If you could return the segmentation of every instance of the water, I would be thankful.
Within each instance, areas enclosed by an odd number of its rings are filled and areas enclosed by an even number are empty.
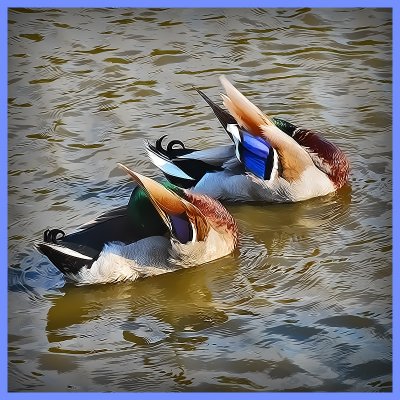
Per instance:
[[[153,9],[16,9],[9,13],[9,391],[390,391],[392,386],[391,225],[391,151],[391,14],[389,9],[300,9],[187,10]],[[192,269],[132,283],[79,287],[66,283],[62,275],[32,247],[48,227],[70,231],[103,211],[126,203],[133,185],[116,164],[122,162],[147,176],[159,176],[144,154],[143,139],[155,139],[165,134],[202,149],[228,141],[212,112],[191,86],[196,86],[218,101],[222,72],[259,106],[272,115],[284,117],[301,126],[318,129],[347,152],[352,167],[349,185],[332,195],[292,205],[228,206],[240,226],[240,248],[230,257]]]

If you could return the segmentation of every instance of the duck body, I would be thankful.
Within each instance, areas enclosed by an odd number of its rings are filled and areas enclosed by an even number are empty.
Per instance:
[[[205,175],[192,190],[194,193],[203,193],[222,201],[231,202],[254,202],[285,203],[296,202],[306,200],[314,197],[323,196],[336,190],[331,181],[322,173],[317,170],[309,168],[294,182],[289,182],[279,176],[268,182],[245,172],[240,174],[234,174],[230,172],[223,172]],[[311,186],[310,182],[315,182]]]
[[[85,284],[108,283],[131,280],[132,281],[142,277],[157,275],[167,272],[171,270],[166,262],[170,245],[169,240],[163,236],[153,236],[128,244],[121,242],[108,242],[104,244],[102,249],[96,256],[91,257],[82,252],[74,252],[66,242],[57,244],[51,243],[42,243],[37,245],[40,251],[47,256],[58,269],[70,280],[80,284]]]
[[[164,136],[153,144],[147,143],[146,148],[153,163],[162,170],[167,179],[183,187],[190,188],[193,192],[206,194],[222,201],[237,202],[295,202],[326,195],[342,187],[348,181],[349,165],[346,156],[336,145],[323,138],[320,133],[306,129],[302,129],[280,118],[270,118],[265,115],[225,79],[220,78],[228,94],[223,97],[229,112],[223,109],[211,100],[202,92],[198,91],[210,106],[233,143],[229,145],[204,150],[186,149],[183,143],[175,140],[169,143],[166,148],[161,147]],[[179,149],[174,148],[179,145]]]
[[[94,220],[82,226],[78,231],[68,235],[57,229],[45,231],[43,242],[35,244],[39,251],[45,255],[68,279],[80,284],[106,283],[133,280],[157,275],[205,263],[227,255],[233,251],[237,243],[237,227],[232,217],[220,203],[206,196],[191,193],[168,183],[163,185],[123,167],[140,184],[133,191],[128,206],[119,208],[103,214]]]

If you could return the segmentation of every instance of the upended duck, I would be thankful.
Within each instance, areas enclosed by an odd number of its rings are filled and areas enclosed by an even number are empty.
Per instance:
[[[237,226],[233,218],[219,202],[205,195],[195,194],[177,187],[167,182],[162,184],[133,171],[119,163],[120,166],[138,185],[133,191],[128,205],[103,214],[94,220],[82,226],[78,231],[68,235],[57,229],[47,230],[44,234],[44,241],[36,244],[37,249],[46,256],[67,278],[80,284],[89,284],[125,281],[157,275],[209,262],[229,254],[233,251],[237,244],[238,235]]]
[[[146,149],[151,160],[171,182],[184,188],[190,188],[193,192],[206,194],[221,201],[238,202],[297,202],[324,195],[335,191],[347,183],[349,174],[349,163],[346,156],[340,148],[326,139],[319,133],[312,130],[300,128],[285,120],[278,118],[270,118],[238,91],[223,75],[220,79],[226,93],[222,98],[226,111],[207,97],[202,91],[198,91],[212,109],[233,143],[205,150],[189,149],[180,141],[176,140],[171,141],[166,148],[162,146],[165,135],[153,144],[146,142]]]

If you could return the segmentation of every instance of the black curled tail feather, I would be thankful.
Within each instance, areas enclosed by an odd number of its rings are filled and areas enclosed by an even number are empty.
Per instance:
[[[213,163],[208,163],[202,160],[201,156],[205,152],[199,150],[186,148],[184,144],[179,140],[173,140],[168,143],[166,147],[163,146],[164,135],[153,144],[146,142],[146,147],[151,160],[163,173],[167,180],[176,186],[187,189],[195,186],[203,177],[207,173],[218,171],[222,171],[222,167]]]
[[[43,242],[35,243],[35,246],[38,251],[47,257],[54,266],[65,275],[70,276],[78,273],[83,267],[90,268],[99,255],[101,250],[95,248],[90,246],[85,241],[83,236],[80,240],[76,241],[74,234],[66,235],[64,231],[59,229],[47,229],[43,234]],[[75,235],[79,235],[78,231]]]
[[[34,245],[41,253],[45,255],[54,266],[56,266],[59,271],[68,276],[74,275],[78,273],[83,267],[90,268],[95,260],[91,257],[85,255],[62,245],[55,244],[51,243],[38,243]]]
[[[173,152],[174,150],[174,146],[177,145],[181,146],[181,149],[185,150],[185,146],[183,142],[179,140],[173,140],[169,142],[167,146],[167,152]]]
[[[65,232],[59,229],[48,229],[44,232],[43,237],[44,242],[48,243],[52,243],[56,244],[65,237]],[[61,235],[60,237],[57,235]]]
[[[189,154],[197,150],[195,149],[191,149],[187,148],[183,142],[179,140],[172,140],[167,143],[166,147],[163,147],[163,142],[167,135],[163,135],[152,144],[148,141],[146,141],[146,147],[151,151],[156,154],[160,155],[170,160],[174,159],[181,156]],[[179,148],[175,148],[178,144]]]
[[[154,146],[152,145],[148,142],[148,146],[154,150],[155,151],[166,156],[167,156],[167,150],[163,148],[162,142],[167,136],[168,135],[163,135],[157,140],[156,141]]]

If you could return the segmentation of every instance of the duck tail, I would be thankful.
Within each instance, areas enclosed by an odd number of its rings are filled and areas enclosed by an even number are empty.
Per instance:
[[[85,267],[90,268],[95,260],[91,257],[87,256],[64,245],[52,243],[41,242],[35,244],[35,246],[39,252],[46,256],[57,268],[61,272],[65,275],[71,277],[77,274],[81,269]]]
[[[168,180],[175,185],[185,188],[189,188],[193,186],[196,180],[189,173],[185,172],[184,167],[179,167],[179,156],[187,155],[195,151],[194,149],[186,149],[184,145],[181,141],[175,140],[169,142],[166,148],[161,145],[166,135],[164,135],[153,144],[148,141],[145,142],[145,148],[150,159],[153,164],[160,169]],[[174,148],[175,145],[179,145],[181,149]]]
[[[43,241],[35,244],[36,249],[45,256],[64,274],[73,279],[73,275],[78,273],[84,267],[90,268],[93,263],[98,257],[101,251],[102,245],[95,243],[96,235],[95,231],[90,227],[77,232],[67,235],[61,229],[47,229],[43,235]]]

